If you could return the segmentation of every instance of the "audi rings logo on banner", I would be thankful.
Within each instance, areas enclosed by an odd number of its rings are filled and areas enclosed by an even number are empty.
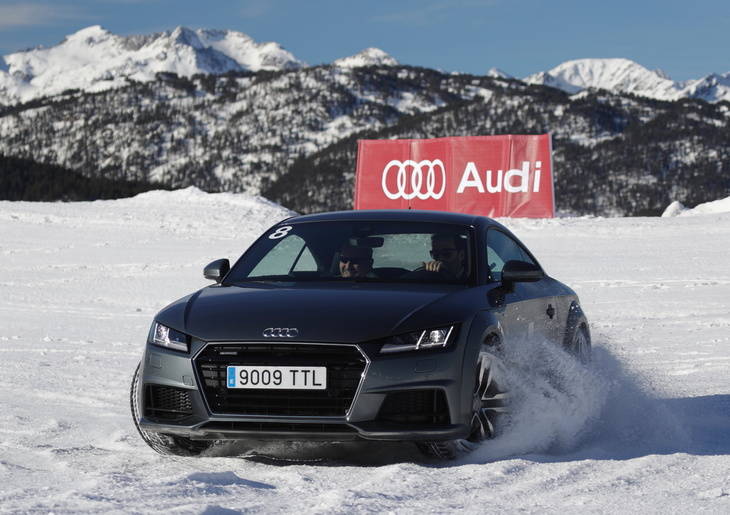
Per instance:
[[[267,328],[262,333],[263,337],[268,338],[293,338],[298,336],[299,332],[297,328]]]
[[[437,159],[432,161],[424,160],[418,162],[411,160],[402,161],[392,160],[385,166],[382,176],[382,188],[385,195],[392,200],[401,198],[407,200],[415,198],[425,200],[430,198],[439,199],[443,196],[446,186],[446,172],[442,161]],[[388,186],[388,180],[391,173],[396,173],[396,191],[391,191]],[[440,190],[436,190],[438,175],[441,179]],[[410,174],[410,182],[408,179]]]

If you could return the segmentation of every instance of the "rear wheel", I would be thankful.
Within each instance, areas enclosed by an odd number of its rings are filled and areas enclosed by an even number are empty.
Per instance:
[[[193,440],[183,437],[146,431],[139,426],[139,420],[140,416],[137,402],[138,396],[140,365],[139,363],[134,374],[130,390],[130,400],[132,417],[136,428],[144,441],[154,450],[163,455],[188,456],[197,456],[212,446],[214,442],[210,441]]]
[[[507,394],[498,376],[497,357],[483,349],[477,361],[475,375],[475,383],[472,394],[472,405],[471,428],[469,436],[465,439],[461,439],[442,441],[418,442],[417,446],[425,455],[441,459],[454,459],[470,452],[477,448],[482,441],[493,438],[496,434],[496,427],[499,417],[506,412]]]

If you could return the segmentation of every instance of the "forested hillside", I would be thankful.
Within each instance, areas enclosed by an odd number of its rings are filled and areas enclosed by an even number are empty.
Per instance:
[[[7,157],[0,154],[0,200],[27,201],[78,201],[129,197],[148,190],[165,188],[162,184],[139,181],[115,180],[102,177],[85,177],[75,171],[59,166],[40,163],[28,159]]]
[[[668,102],[592,90],[572,95],[547,86],[528,85],[517,80],[445,73],[434,70],[403,66],[344,68],[329,65],[286,71],[241,72],[188,78],[159,73],[156,80],[98,93],[73,91],[0,110],[0,152],[10,156],[66,167],[87,178],[160,184],[173,188],[194,185],[209,191],[244,191],[263,194],[293,209],[306,212],[351,207],[356,138],[432,137],[466,135],[553,133],[557,209],[577,214],[616,215],[656,214],[673,199],[690,205],[730,195],[730,103],[687,100]]]

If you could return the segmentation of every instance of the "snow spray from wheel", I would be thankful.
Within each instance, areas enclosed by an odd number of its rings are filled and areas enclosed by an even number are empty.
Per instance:
[[[585,364],[580,362],[553,343],[542,341],[527,341],[503,346],[500,353],[504,367],[505,378],[510,394],[510,414],[503,420],[496,439],[485,442],[464,460],[474,463],[491,461],[517,455],[535,454],[546,455],[586,454],[598,458],[617,458],[644,453],[663,453],[674,449],[689,437],[676,416],[652,393],[650,384],[631,371],[603,346],[594,344],[592,362]]]

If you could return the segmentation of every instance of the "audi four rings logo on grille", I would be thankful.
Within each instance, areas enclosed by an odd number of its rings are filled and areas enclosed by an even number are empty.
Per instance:
[[[263,337],[268,338],[293,338],[298,336],[299,332],[297,328],[266,328],[263,332]]]
[[[392,160],[385,166],[382,176],[382,188],[385,195],[390,199],[394,200],[400,198],[407,200],[415,198],[423,200],[430,198],[439,199],[443,196],[446,186],[446,172],[442,161],[437,159],[432,161],[424,160],[418,162],[411,160],[402,161]],[[396,191],[391,191],[388,185],[388,181],[391,173],[396,173]],[[437,178],[440,178],[440,188],[437,192]],[[410,174],[410,182],[408,179]]]

